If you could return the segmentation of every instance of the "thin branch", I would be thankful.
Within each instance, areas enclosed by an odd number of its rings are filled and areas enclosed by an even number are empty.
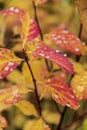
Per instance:
[[[24,49],[23,50],[24,57],[28,67],[29,71],[30,71],[33,82],[35,88],[35,92],[36,96],[39,109],[40,117],[42,115],[41,110],[40,102],[38,94],[36,81],[32,71],[31,67],[29,63],[29,59]]]
[[[41,40],[43,41],[43,36],[41,28],[38,20],[37,13],[37,9],[34,1],[32,1],[33,6],[34,10],[35,19],[39,28]]]
[[[58,124],[57,130],[61,130],[61,128],[65,114],[67,110],[67,107],[65,107],[62,113],[59,125]]]
[[[82,31],[83,27],[82,23],[80,23],[80,27],[78,36],[81,40]]]
[[[80,24],[80,27],[78,36],[81,40],[83,26],[81,22]],[[79,55],[76,56],[76,61],[79,62],[81,55],[77,56]]]
[[[37,15],[37,9],[34,1],[32,1],[33,6],[34,10],[35,19],[37,23],[40,33],[40,37],[43,42],[44,40],[43,35],[39,22]],[[45,63],[47,67],[48,72],[50,72],[50,68],[48,62],[47,58],[46,60],[45,58]]]

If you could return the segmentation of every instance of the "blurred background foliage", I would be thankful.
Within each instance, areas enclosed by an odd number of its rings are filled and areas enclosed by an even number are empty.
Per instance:
[[[80,22],[80,21],[77,8],[74,0],[48,0],[48,2],[42,5],[37,6],[37,11],[38,17],[43,34],[46,34],[54,29],[59,25],[62,25],[67,26],[68,29],[73,32],[77,35],[79,34]],[[9,48],[15,51],[16,55],[20,56],[18,57],[23,57],[22,53],[21,52],[22,49],[21,44],[21,40],[19,35],[17,21],[16,19],[11,17],[6,19],[0,16],[0,46],[3,47]],[[8,122],[8,127],[5,128],[5,130],[29,130],[30,126],[31,125],[33,120],[36,117],[30,116],[25,116],[19,109],[14,106],[12,106],[12,107],[2,112],[2,115],[5,116]],[[80,104],[80,108],[76,111],[72,110],[69,108],[68,108],[63,121],[63,125],[61,126],[65,127],[64,130],[87,130],[87,112],[81,121],[79,118],[76,122],[73,121],[77,118],[87,111],[87,102],[85,101],[81,101]],[[43,116],[46,121],[51,127],[52,130],[56,130],[58,124],[61,116],[61,112],[62,112],[64,108],[57,104],[56,107],[54,102],[47,96],[46,98],[41,100],[41,103],[43,112]],[[27,10],[30,14],[33,18],[34,17],[34,13],[33,8],[31,1],[32,0],[0,0],[0,10],[5,9],[12,6],[17,7],[23,8]],[[21,66],[18,67],[16,71],[13,78],[11,75],[6,78],[7,79],[1,80],[0,81],[0,88],[6,87],[10,85],[11,84],[16,84],[20,82],[18,81],[22,81],[24,85],[25,83],[25,82],[21,74]],[[32,93],[31,93],[25,97],[24,98],[32,102],[37,107],[35,100],[35,95]],[[86,71],[87,69],[87,56],[82,56],[80,62],[84,64]],[[87,39],[86,35],[83,29],[82,38],[85,41],[87,41]],[[68,123],[70,126],[67,126]],[[72,122],[71,125],[70,124],[70,122]],[[4,23],[3,21],[4,19]]]

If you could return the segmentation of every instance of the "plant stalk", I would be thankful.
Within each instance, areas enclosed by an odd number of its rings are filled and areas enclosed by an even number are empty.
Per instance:
[[[37,100],[39,111],[40,117],[42,115],[41,110],[40,102],[38,94],[36,81],[34,76],[33,72],[29,63],[29,59],[24,49],[23,50],[24,57],[28,67],[29,71],[30,71],[33,82],[35,88],[35,92]]]

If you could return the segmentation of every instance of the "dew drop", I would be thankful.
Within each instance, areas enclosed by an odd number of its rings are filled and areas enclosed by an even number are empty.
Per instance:
[[[14,11],[14,7],[12,7],[11,6],[10,11]]]
[[[46,56],[46,58],[50,58],[50,56]]]
[[[14,13],[18,13],[19,11],[19,9],[17,7],[14,11],[16,12]]]
[[[78,48],[74,48],[76,49],[74,50],[78,52],[80,50]]]
[[[61,40],[57,40],[57,43],[60,44],[63,42]]]
[[[66,104],[66,106],[70,107],[70,104]]]
[[[45,55],[41,53],[38,55],[43,56]]]
[[[66,34],[68,33],[68,30],[63,30],[62,32]]]
[[[9,70],[9,67],[5,67],[4,70],[7,71]]]
[[[58,95],[54,95],[54,96],[57,100],[59,97]]]
[[[50,83],[51,81],[51,79],[48,79],[47,82]]]
[[[13,62],[9,62],[8,64],[9,66],[13,66],[15,64]]]

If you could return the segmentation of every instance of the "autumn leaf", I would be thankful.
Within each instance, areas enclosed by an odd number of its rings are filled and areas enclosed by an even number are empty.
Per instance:
[[[67,30],[59,28],[57,28],[57,29],[53,31],[49,34],[48,35],[49,39],[51,39],[52,43],[56,44],[57,45],[62,49],[69,52],[73,53],[77,55],[83,54],[85,50],[85,43],[80,40],[76,35],[75,37],[75,34],[71,33],[73,32],[70,32]]]
[[[36,50],[33,52],[33,56],[36,57],[40,57],[40,56],[45,58],[54,62],[59,66],[61,66],[59,67],[67,71],[68,73],[73,74],[74,72],[73,67],[68,58],[62,55],[61,53],[57,52],[57,50],[54,50],[49,47],[45,44],[41,42],[42,43],[38,43]]]
[[[74,68],[74,72],[79,73],[83,72],[84,70],[85,72],[83,65],[73,60],[71,60],[71,64],[72,63]]]
[[[5,128],[7,126],[7,122],[5,118],[1,115],[0,116],[0,128]]]
[[[87,1],[85,0],[75,0],[78,8],[81,20],[82,23],[85,31],[87,34]]]
[[[22,100],[18,102],[14,105],[16,106],[26,115],[31,116],[29,115],[33,115],[37,117],[38,117],[38,115],[37,111],[32,103],[29,102],[25,100]]]
[[[52,110],[48,111],[50,110],[43,110],[42,115],[43,113],[43,117],[47,123],[52,124],[58,125],[57,124],[59,123],[60,119],[60,114],[59,113],[55,111],[50,111]]]
[[[13,71],[5,78],[8,80],[13,83],[18,84],[27,85],[27,84],[22,73],[18,70],[17,69]],[[21,84],[20,82],[21,80]]]
[[[2,111],[2,110],[7,108],[19,101],[23,96],[24,94],[30,91],[30,90],[25,87],[26,86],[19,85],[17,86],[12,86],[7,88],[1,89],[0,90],[0,111]]]
[[[60,78],[49,78],[45,83],[45,85],[49,93],[55,101],[63,106],[67,106],[73,109],[77,109],[78,107],[78,101],[76,97],[75,96],[75,95],[72,90],[65,82],[66,81],[64,81]]]
[[[6,16],[10,16],[14,15],[17,16],[21,23],[21,25],[20,34],[23,39],[23,43],[29,42],[36,38],[39,34],[39,29],[37,23],[36,24],[35,20],[32,19],[28,13],[28,12],[23,9],[22,9],[15,7],[11,7],[11,8],[4,10],[0,11],[0,14]]]
[[[3,79],[4,78],[10,73],[21,63],[22,59],[19,58],[15,56],[14,52],[13,52],[8,49],[4,48],[0,48],[0,79]]]
[[[87,71],[84,71],[79,74],[75,74],[73,78],[72,77],[71,86],[75,94],[79,100],[87,99]]]
[[[50,130],[49,126],[44,122],[42,118],[38,118],[40,119],[29,121],[25,124],[25,125],[23,130],[29,130],[27,129],[33,130],[37,130],[35,129],[40,130]]]

